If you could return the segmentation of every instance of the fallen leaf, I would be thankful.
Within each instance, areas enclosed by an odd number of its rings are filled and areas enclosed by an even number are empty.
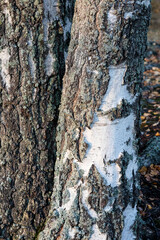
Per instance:
[[[147,167],[143,166],[139,171],[142,175],[145,175],[147,171]]]
[[[159,123],[158,121],[156,124],[155,122],[152,126],[154,127],[158,125]]]
[[[152,181],[151,180],[151,178],[149,174],[146,174],[145,177],[148,182]]]
[[[148,209],[150,209],[151,211],[152,207],[150,204],[149,204],[147,204]]]
[[[151,134],[146,134],[146,137],[149,137],[150,135]]]
[[[157,115],[159,115],[160,113],[160,112],[155,112],[152,114]]]
[[[155,168],[160,171],[160,165],[155,165]]]
[[[159,173],[159,171],[155,169],[153,169],[152,171],[151,169],[150,175],[153,176],[157,176]]]
[[[160,136],[160,133],[158,132],[154,135],[156,136]]]
[[[141,120],[145,120],[145,117],[143,116],[141,116]]]
[[[144,113],[144,115],[145,117],[150,116],[152,115],[149,113]]]

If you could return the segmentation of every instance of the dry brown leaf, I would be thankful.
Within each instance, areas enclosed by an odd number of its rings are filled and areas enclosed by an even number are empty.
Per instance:
[[[160,112],[153,112],[154,115],[159,115],[160,113]]]
[[[160,171],[160,165],[155,165],[155,168]]]
[[[157,123],[155,123],[151,126],[156,127],[159,123],[158,121]]]
[[[152,207],[150,204],[149,204],[147,204],[148,209],[150,209],[151,211]]]
[[[150,132],[152,130],[148,128],[146,131],[146,132]]]
[[[151,134],[146,134],[146,137],[149,137],[150,135]]]
[[[151,178],[149,174],[146,174],[145,177],[148,182],[152,181],[151,180]]]
[[[145,120],[145,117],[143,116],[141,116],[141,120]]]
[[[160,133],[158,132],[154,135],[156,136],[160,136]]]
[[[144,115],[145,117],[150,116],[152,115],[149,113],[144,113]]]
[[[153,182],[154,185],[157,185],[157,182]]]
[[[147,167],[143,166],[139,171],[142,175],[145,175],[147,171]]]
[[[159,171],[155,169],[152,169],[150,173],[151,176],[157,176],[159,173]]]

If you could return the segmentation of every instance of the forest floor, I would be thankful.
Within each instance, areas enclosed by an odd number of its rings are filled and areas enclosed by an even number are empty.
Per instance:
[[[144,155],[143,164],[141,165],[140,174],[141,189],[139,199],[139,210],[143,220],[145,223],[142,227],[142,232],[144,233],[142,237],[143,240],[160,240],[160,16],[160,7],[159,0],[152,0],[152,15],[149,28],[148,35],[148,49],[146,54],[143,85],[142,100],[141,130],[141,150],[140,154],[142,154],[142,149]],[[144,154],[145,150],[147,152]],[[149,157],[149,161],[147,160]]]
[[[143,84],[142,99],[142,104],[141,127],[141,149],[144,149],[151,140],[151,139],[160,138],[160,44],[153,42],[149,42],[145,60],[145,67]],[[141,189],[139,199],[140,203],[139,208],[140,213],[145,224],[143,228],[144,235],[142,240],[160,240],[160,160],[160,156],[157,157],[157,162],[153,161],[147,166],[144,164],[139,171],[140,173]]]
[[[160,44],[159,44],[155,42],[149,42],[145,60],[145,67],[143,83],[142,102],[141,130],[142,136],[141,135],[142,145],[146,145],[147,142],[154,136],[160,136]]]

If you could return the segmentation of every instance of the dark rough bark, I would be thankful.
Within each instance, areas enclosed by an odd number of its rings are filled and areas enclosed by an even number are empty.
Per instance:
[[[145,149],[143,150],[139,159],[140,165],[140,167],[146,167],[146,172],[141,172],[140,176],[141,186],[141,195],[139,198],[139,207],[140,211],[144,211],[145,214],[142,217],[143,221],[140,226],[140,230],[142,240],[153,239],[159,239],[160,233],[159,228],[160,230],[159,219],[158,221],[160,214],[160,207],[159,203],[160,199],[159,189],[159,176],[160,174],[154,175],[152,175],[152,171],[154,172],[156,169],[156,167],[159,167],[160,161],[160,137],[153,137],[147,144]],[[145,207],[150,204],[153,207],[150,209]],[[155,187],[155,183],[157,183],[157,187]]]
[[[134,133],[132,143],[129,138],[125,145],[131,144],[136,154],[139,132],[138,128],[139,120],[139,105],[141,81],[143,76],[143,61],[146,48],[146,43],[147,29],[149,21],[150,9],[149,2],[145,1],[97,0],[93,1],[84,0],[76,2],[75,11],[72,28],[71,41],[66,66],[66,70],[63,82],[62,100],[60,110],[57,141],[57,159],[56,163],[53,195],[52,195],[50,212],[47,223],[43,232],[39,235],[39,239],[57,240],[68,239],[72,239],[76,240],[81,239],[85,240],[92,239],[108,239],[115,240],[125,239],[122,232],[125,224],[125,211],[129,205],[131,209],[135,209],[137,192],[136,171],[133,167],[129,180],[125,174],[129,166],[133,161],[133,156],[126,151],[117,159],[103,159],[104,166],[115,164],[120,168],[120,185],[112,187],[104,178],[93,163],[89,169],[87,175],[84,174],[83,164],[91,146],[88,151],[84,133],[87,129],[91,130],[94,126],[94,116],[99,114],[106,115],[114,124],[114,120],[124,119],[132,113],[136,116],[133,127]],[[107,91],[111,78],[109,74],[110,66],[123,69],[123,63],[128,67],[123,78],[123,84],[127,86],[128,92],[136,99],[130,104],[123,98],[121,104],[112,109],[108,112],[104,112],[99,109],[104,95]],[[139,239],[136,223],[136,220],[134,225],[135,231],[134,236],[130,235],[128,239]],[[111,211],[103,209],[107,204],[111,207]],[[109,11],[113,18],[109,20]],[[94,235],[97,230],[99,235]],[[85,197],[86,190],[88,195]],[[113,20],[116,15],[116,21]]]
[[[52,1],[32,0],[1,0],[0,5],[0,56],[1,60],[0,64],[1,68],[0,85],[0,139],[1,137],[0,147],[0,239],[33,239],[37,232],[42,229],[45,219],[48,213],[50,198],[53,186],[53,179],[56,147],[55,138],[56,129],[58,114],[58,108],[60,101],[62,81],[61,81],[64,74],[64,49],[66,53],[69,40],[69,31],[68,38],[63,35],[67,19],[72,20],[74,0],[67,4],[66,0]]]
[[[148,167],[152,164],[155,164],[156,165],[160,163],[160,138],[158,137],[153,137],[147,144],[145,149],[142,152],[139,160],[140,164],[140,168],[141,167],[145,166]]]

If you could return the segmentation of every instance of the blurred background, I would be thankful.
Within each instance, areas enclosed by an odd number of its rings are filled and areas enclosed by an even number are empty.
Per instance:
[[[152,11],[150,24],[148,34],[148,47],[144,64],[145,65],[144,72],[143,86],[142,99],[142,104],[141,127],[141,143],[142,149],[145,148],[147,143],[154,137],[160,137],[160,0],[152,0]]]
[[[140,175],[141,189],[139,197],[139,211],[143,220],[145,223],[141,228],[143,232],[142,240],[160,240],[160,0],[152,0],[152,13],[150,25],[148,33],[148,47],[144,63],[144,77],[142,87],[142,99],[141,103],[142,107],[141,118],[141,141],[140,156],[143,156],[143,162],[142,160],[143,167],[139,171]]]
[[[160,0],[152,0],[152,15],[149,29],[148,36],[148,40],[151,41],[158,41],[156,42],[160,43]]]

